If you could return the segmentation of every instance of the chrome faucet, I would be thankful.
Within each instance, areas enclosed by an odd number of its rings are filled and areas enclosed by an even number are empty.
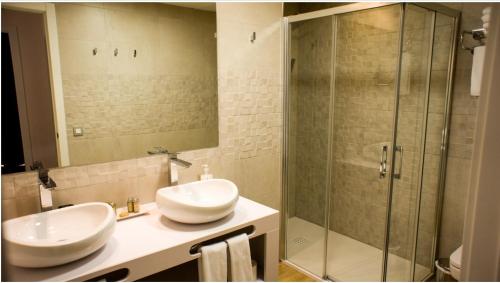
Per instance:
[[[171,186],[177,185],[178,183],[178,175],[177,166],[180,166],[186,168],[188,168],[193,164],[189,162],[178,158],[178,152],[169,152],[168,150],[161,147],[155,147],[155,149],[151,151],[148,151],[148,154],[152,155],[159,154],[167,154],[168,158],[169,174],[169,182]]]
[[[48,174],[49,170],[44,168],[42,163],[39,161],[35,161],[31,168],[33,170],[37,170],[38,172],[39,189],[40,195],[40,207],[42,212],[45,211],[52,210],[53,208],[52,196],[52,192],[57,186],[54,180],[50,178]]]

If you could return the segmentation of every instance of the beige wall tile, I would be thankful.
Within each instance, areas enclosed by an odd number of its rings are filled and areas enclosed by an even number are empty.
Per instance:
[[[105,75],[107,71],[106,58],[112,51],[109,45],[103,41],[75,39],[69,39],[61,36],[59,42],[61,61],[61,70],[64,75],[75,75],[81,74],[101,76]],[[93,52],[94,47],[97,49],[97,53],[94,57]]]
[[[68,40],[102,41],[106,41],[107,35],[105,10],[97,7],[91,7],[87,5],[69,4],[64,3],[56,5],[56,9],[58,29],[59,36]]]

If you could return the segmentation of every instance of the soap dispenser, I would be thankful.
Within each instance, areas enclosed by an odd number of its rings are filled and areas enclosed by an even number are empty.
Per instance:
[[[202,166],[203,170],[203,172],[200,176],[200,180],[205,180],[212,179],[213,177],[213,175],[209,173],[209,168],[207,164],[203,164]]]

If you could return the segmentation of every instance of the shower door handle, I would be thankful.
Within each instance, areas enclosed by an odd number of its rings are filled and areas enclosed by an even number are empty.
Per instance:
[[[399,162],[398,171],[396,172],[394,172],[394,178],[397,179],[401,179],[402,172],[403,156],[403,149],[402,145],[396,145],[395,149],[395,153],[396,155],[399,151]]]
[[[388,147],[387,145],[383,145],[382,147],[380,163],[379,168],[379,178],[385,178],[385,177],[387,173],[387,151]]]

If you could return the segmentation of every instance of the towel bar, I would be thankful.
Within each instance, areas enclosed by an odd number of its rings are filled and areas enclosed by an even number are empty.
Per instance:
[[[192,245],[189,251],[190,255],[195,255],[199,253],[199,249],[203,246],[212,244],[223,241],[232,237],[235,236],[239,235],[243,233],[246,233],[249,237],[253,235],[255,231],[255,225],[251,225],[231,232],[211,239],[206,240],[196,244]]]

